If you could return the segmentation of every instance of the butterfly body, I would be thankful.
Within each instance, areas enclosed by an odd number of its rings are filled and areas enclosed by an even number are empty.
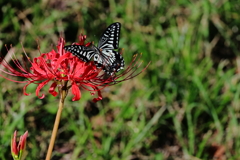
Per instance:
[[[120,30],[121,24],[117,22],[112,24],[106,29],[101,38],[98,44],[98,47],[93,44],[87,47],[82,45],[75,45],[65,46],[64,49],[70,52],[82,60],[86,62],[93,60],[95,64],[98,68],[102,68],[106,73],[111,75],[112,74],[121,70],[124,66],[124,60],[122,56],[119,52],[115,51],[115,49],[118,49],[119,41]]]

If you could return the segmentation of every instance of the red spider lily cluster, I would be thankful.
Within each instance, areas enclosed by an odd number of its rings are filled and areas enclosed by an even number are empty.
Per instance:
[[[28,62],[30,63],[30,67],[20,64],[22,63],[14,58],[12,58],[15,67],[11,66],[5,59],[1,59],[1,65],[6,69],[0,69],[3,72],[9,75],[13,76],[22,77],[28,79],[25,81],[19,81],[11,79],[1,74],[0,76],[12,81],[22,83],[26,83],[23,89],[25,95],[29,94],[25,91],[29,85],[33,83],[38,85],[36,91],[36,95],[41,99],[45,97],[45,94],[39,95],[40,90],[47,84],[51,82],[49,93],[54,96],[59,95],[55,88],[64,87],[68,83],[67,88],[71,90],[74,96],[71,100],[76,101],[81,98],[81,94],[80,89],[84,89],[90,91],[93,96],[96,92],[98,95],[98,97],[93,99],[94,103],[102,99],[101,90],[107,86],[113,85],[118,83],[132,78],[136,76],[146,69],[146,66],[141,72],[135,73],[141,64],[142,63],[138,61],[140,56],[138,55],[134,56],[132,61],[128,67],[124,71],[120,73],[116,73],[110,76],[104,73],[101,68],[97,68],[93,62],[84,62],[69,52],[67,52],[63,49],[65,44],[65,40],[61,37],[57,46],[57,51],[53,50],[47,53],[41,53],[39,57],[34,58],[31,60],[24,51],[26,57]],[[86,36],[81,35],[79,38],[79,42],[74,44],[89,46],[90,43],[85,44]]]

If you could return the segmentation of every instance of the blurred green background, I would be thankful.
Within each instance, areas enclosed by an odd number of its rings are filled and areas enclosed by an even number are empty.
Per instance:
[[[92,97],[89,92],[82,91],[82,100],[75,102],[71,102],[72,94],[68,95],[61,120],[59,131],[53,154],[53,160],[83,159],[90,160],[94,159],[99,160],[130,160],[193,159],[240,159],[240,136],[239,132],[240,104],[240,88],[239,77],[240,61],[239,57],[240,31],[240,0],[170,0],[166,1],[160,0],[119,1],[54,0],[30,1],[26,0],[1,0],[0,5],[0,48],[2,57],[8,53],[4,45],[12,45],[16,55],[23,54],[21,42],[29,56],[39,56],[38,44],[42,53],[48,52],[56,46],[59,37],[64,37],[68,45],[78,40],[78,36],[83,33],[88,36],[87,41],[93,41],[97,44],[102,33],[112,22],[118,22],[122,24],[120,40],[120,47],[125,49],[123,55],[127,65],[131,60],[133,54],[142,53],[143,67],[150,61],[152,62],[146,71],[137,77],[121,84],[109,87],[102,91],[104,99],[96,104],[92,102]],[[36,97],[35,92],[36,86],[32,85],[27,90],[30,96],[24,96],[22,92],[23,84],[19,84],[0,78],[0,160],[11,160],[10,145],[10,139],[15,129],[19,131],[19,135],[28,130],[29,134],[27,145],[27,160],[40,159],[45,159],[47,149],[57,109],[58,98],[47,94],[49,86],[45,87],[41,92],[46,94],[45,98],[41,100]]]

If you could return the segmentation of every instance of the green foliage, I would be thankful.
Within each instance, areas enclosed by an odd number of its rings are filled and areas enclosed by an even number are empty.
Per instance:
[[[139,76],[122,84],[106,88],[103,92],[104,100],[95,104],[91,102],[92,97],[89,93],[83,91],[81,100],[77,102],[71,102],[72,95],[69,93],[61,120],[60,128],[53,154],[54,159],[84,159],[88,160],[97,159],[101,160],[140,159],[213,159],[218,157],[225,159],[236,159],[240,157],[239,116],[240,92],[239,75],[240,13],[239,15],[240,1],[216,1],[212,0],[192,1],[183,0],[157,1],[104,1],[94,2],[85,0],[81,1],[41,1],[37,2],[24,0],[20,1],[10,1],[2,0],[1,5],[0,24],[0,43],[1,55],[4,56],[7,52],[4,46],[12,44],[16,50],[15,54],[18,56],[22,54],[21,47],[22,43],[28,55],[33,56],[39,55],[38,44],[42,53],[46,53],[56,46],[59,37],[65,37],[68,44],[76,41],[81,32],[88,36],[87,41],[93,41],[98,42],[100,36],[107,26],[114,22],[122,23],[120,46],[125,49],[123,55],[127,65],[135,53],[142,53],[143,67],[150,61],[152,62],[146,71]],[[27,129],[29,133],[27,148],[28,153],[27,160],[44,159],[51,134],[57,108],[58,98],[49,95],[47,86],[41,91],[47,95],[42,101],[35,96],[35,87],[31,86],[27,89],[31,96],[23,96],[22,91],[23,85],[14,83],[1,78],[0,107],[0,160],[11,159],[10,144],[11,136],[16,129],[22,135]]]

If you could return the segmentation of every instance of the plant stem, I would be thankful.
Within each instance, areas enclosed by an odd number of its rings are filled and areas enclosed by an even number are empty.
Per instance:
[[[61,97],[59,103],[59,105],[57,113],[55,120],[53,129],[50,142],[47,153],[46,160],[50,160],[51,158],[52,152],[54,145],[58,129],[60,121],[62,110],[64,105],[64,101],[67,94],[67,91],[63,89],[61,91]]]

